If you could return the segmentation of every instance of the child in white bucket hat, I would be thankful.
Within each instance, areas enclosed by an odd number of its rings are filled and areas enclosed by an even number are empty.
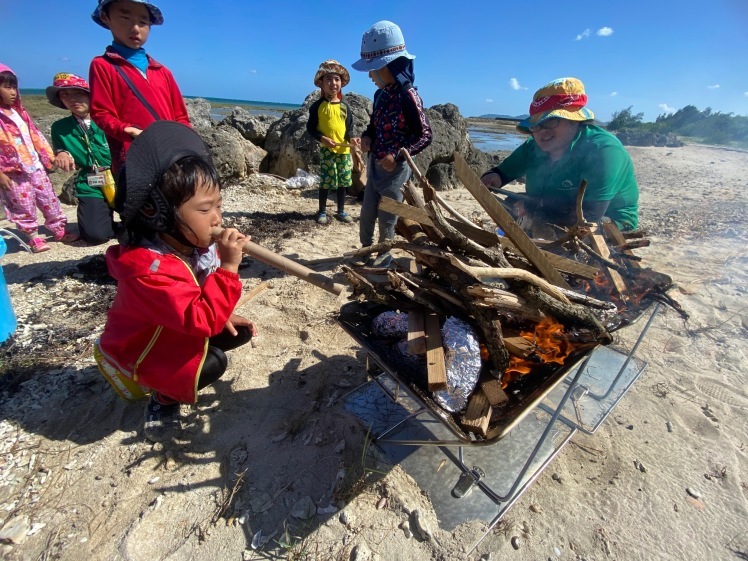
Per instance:
[[[373,245],[375,223],[379,220],[379,242],[394,238],[394,230],[397,219],[395,215],[377,210],[380,197],[388,197],[401,202],[403,198],[401,188],[411,175],[409,167],[399,152],[403,147],[413,156],[429,146],[432,140],[432,131],[420,97],[414,86],[413,55],[407,52],[402,32],[396,24],[388,21],[379,21],[365,32],[362,39],[361,58],[352,65],[355,70],[367,71],[378,89],[374,96],[374,106],[369,125],[361,137],[361,145],[364,152],[369,152],[368,176],[360,218],[360,240],[364,248]],[[392,259],[388,252],[379,256],[373,264],[387,266]]]

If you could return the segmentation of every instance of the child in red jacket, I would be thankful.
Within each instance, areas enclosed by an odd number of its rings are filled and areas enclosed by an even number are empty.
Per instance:
[[[232,228],[225,229],[214,242],[212,231],[222,222],[220,184],[207,147],[196,133],[183,124],[159,120],[135,139],[127,157],[122,187],[127,191],[123,217],[124,233],[120,244],[108,248],[106,258],[110,274],[118,281],[117,294],[109,311],[105,329],[96,347],[95,356],[103,373],[114,370],[153,392],[146,408],[144,434],[153,442],[172,438],[179,427],[179,403],[197,401],[197,391],[217,380],[227,369],[226,351],[247,343],[258,331],[253,323],[233,312],[243,288],[237,272],[243,247],[249,238]]]
[[[93,21],[112,32],[113,41],[104,54],[93,59],[90,66],[89,78],[91,103],[90,110],[91,119],[106,133],[112,157],[112,170],[116,178],[125,161],[125,157],[133,138],[155,120],[170,120],[189,125],[188,113],[180,91],[170,71],[148,55],[143,47],[148,38],[151,25],[162,25],[164,16],[155,5],[141,0],[100,0],[92,16]],[[142,99],[133,91],[133,87],[138,91]]]

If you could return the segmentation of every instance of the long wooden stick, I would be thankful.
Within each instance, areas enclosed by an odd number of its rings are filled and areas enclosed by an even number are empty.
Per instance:
[[[460,153],[454,152],[454,165],[458,177],[489,215],[506,234],[509,239],[538,270],[542,276],[552,283],[563,288],[569,288],[569,286],[560,274],[504,208],[500,204],[469,166]]]
[[[255,258],[264,263],[301,279],[327,291],[337,296],[341,294],[344,289],[344,285],[335,282],[323,274],[314,271],[290,259],[275,253],[268,249],[249,240],[243,247],[243,253]],[[218,227],[212,230],[213,237],[219,237],[224,228]]]

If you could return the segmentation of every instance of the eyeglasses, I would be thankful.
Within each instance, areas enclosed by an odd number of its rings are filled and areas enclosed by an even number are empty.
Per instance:
[[[541,123],[537,125],[528,127],[528,129],[531,133],[535,133],[541,130],[551,130],[557,128],[561,120],[560,118],[550,118]]]

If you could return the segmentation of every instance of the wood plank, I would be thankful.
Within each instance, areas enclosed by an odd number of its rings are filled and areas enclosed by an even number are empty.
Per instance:
[[[521,253],[513,243],[507,238],[500,238],[495,234],[476,226],[472,227],[457,220],[446,218],[448,222],[464,235],[485,247],[490,247],[499,243],[507,249],[516,253]],[[379,207],[380,209],[404,219],[408,219],[428,227],[433,227],[433,222],[426,211],[405,203],[400,203],[391,198],[381,197]],[[548,252],[541,250],[543,254],[557,270],[580,277],[590,279],[598,272],[597,268]]]
[[[410,310],[408,313],[408,334],[407,338],[408,344],[408,353],[418,355],[426,354],[427,350],[426,341],[426,334],[424,328],[424,314],[422,309]]]
[[[491,378],[480,382],[480,386],[488,401],[491,406],[496,406],[507,402],[509,398],[508,396],[501,387],[501,382],[495,378]]]
[[[623,235],[613,220],[607,219],[602,222],[602,226],[607,238],[615,245],[621,246],[626,244],[627,240]],[[628,268],[636,269],[640,269],[641,265],[635,260],[624,259],[625,263]],[[635,255],[630,249],[626,249],[621,252],[627,255],[636,257]]]
[[[588,237],[591,248],[600,255],[606,259],[610,258],[610,252],[606,242],[604,236],[597,231],[596,227],[593,227]],[[627,289],[624,280],[618,272],[602,264],[600,265],[607,274],[618,294],[624,301],[627,300]]]
[[[525,359],[535,352],[535,347],[531,342],[524,338],[519,336],[515,336],[513,337],[504,337],[503,340],[505,346],[512,355]]]
[[[491,417],[491,406],[486,396],[480,388],[473,393],[469,400],[465,413],[461,421],[462,426],[468,431],[486,436]]]
[[[447,384],[446,365],[438,315],[432,312],[428,312],[424,314],[424,322],[426,337],[426,351],[428,382],[428,390],[432,392],[445,389],[447,388]]]
[[[568,289],[570,287],[556,269],[497,200],[487,187],[483,184],[467,163],[461,154],[454,152],[454,165],[458,177],[489,215],[504,232],[509,239],[519,250],[538,270],[542,276],[555,285]]]

